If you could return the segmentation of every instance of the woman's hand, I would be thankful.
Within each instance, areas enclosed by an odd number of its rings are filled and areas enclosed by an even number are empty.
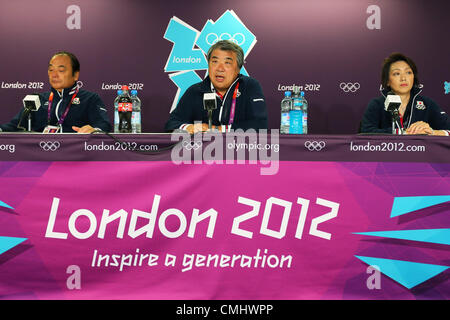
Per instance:
[[[430,127],[428,123],[421,121],[419,121],[414,123],[406,130],[406,134],[424,134],[438,136],[447,136],[447,134],[445,130],[434,130]]]
[[[406,134],[422,134],[433,135],[434,131],[429,125],[429,124],[423,121],[419,121],[414,123],[410,126],[410,127],[406,129]]]

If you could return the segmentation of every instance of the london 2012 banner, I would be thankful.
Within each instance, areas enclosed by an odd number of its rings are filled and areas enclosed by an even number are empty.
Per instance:
[[[138,161],[134,162],[104,161],[83,162],[79,161],[5,161],[0,164],[0,298],[5,299],[213,299],[449,299],[448,256],[450,234],[448,178],[448,165],[417,163],[296,162],[280,161],[277,175],[261,175],[260,165],[174,163],[169,161]]]
[[[208,20],[203,28],[200,32],[188,24],[177,17],[173,17],[170,21],[164,36],[165,39],[173,42],[173,47],[166,64],[164,68],[165,72],[173,72],[168,75],[178,88],[177,92],[170,111],[173,111],[184,92],[192,85],[203,80],[195,71],[208,70],[208,64],[206,54],[212,45],[221,40],[228,40],[234,42],[242,48],[244,53],[244,58],[247,57],[253,47],[256,43],[256,37],[243,23],[233,10],[228,10],[215,21]],[[239,72],[244,75],[249,75],[244,66]]]

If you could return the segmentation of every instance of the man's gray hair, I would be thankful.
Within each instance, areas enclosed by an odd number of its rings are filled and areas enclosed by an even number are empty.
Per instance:
[[[244,63],[244,54],[243,50],[240,46],[233,42],[228,40],[222,40],[217,42],[209,48],[207,55],[207,60],[209,64],[212,52],[217,49],[223,50],[226,51],[232,51],[236,53],[237,63],[239,69],[241,69]]]

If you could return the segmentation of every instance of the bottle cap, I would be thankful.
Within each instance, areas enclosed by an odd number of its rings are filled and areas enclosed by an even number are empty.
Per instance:
[[[122,90],[128,90],[128,86],[124,85],[122,86]]]
[[[285,96],[291,96],[291,91],[285,91]]]
[[[131,94],[133,95],[137,95],[137,90],[131,90]]]
[[[119,95],[120,95],[124,92],[122,90],[118,90],[117,93]]]

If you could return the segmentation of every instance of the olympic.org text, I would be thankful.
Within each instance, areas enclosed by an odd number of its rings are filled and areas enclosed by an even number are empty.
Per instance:
[[[250,150],[248,151],[255,150],[272,150],[277,153],[279,152],[279,144],[264,144],[264,145],[260,143],[237,143],[234,141],[227,143],[227,148],[230,149],[235,149],[236,151],[243,150]]]
[[[409,145],[402,142],[385,142],[375,143],[369,142],[361,144],[356,144],[352,141],[350,144],[350,151],[355,152],[426,152],[426,145]]]
[[[171,158],[174,164],[257,164],[262,165],[260,171],[261,175],[273,175],[277,173],[279,168],[279,130],[270,130],[270,136],[267,130],[261,130],[257,131],[253,129],[245,130],[238,129],[224,134],[216,131],[201,132],[191,135],[185,132],[177,131],[171,135],[171,141],[180,142],[172,149]]]
[[[14,153],[16,148],[14,144],[9,145],[7,144],[0,144],[0,152],[7,151],[11,153]]]

